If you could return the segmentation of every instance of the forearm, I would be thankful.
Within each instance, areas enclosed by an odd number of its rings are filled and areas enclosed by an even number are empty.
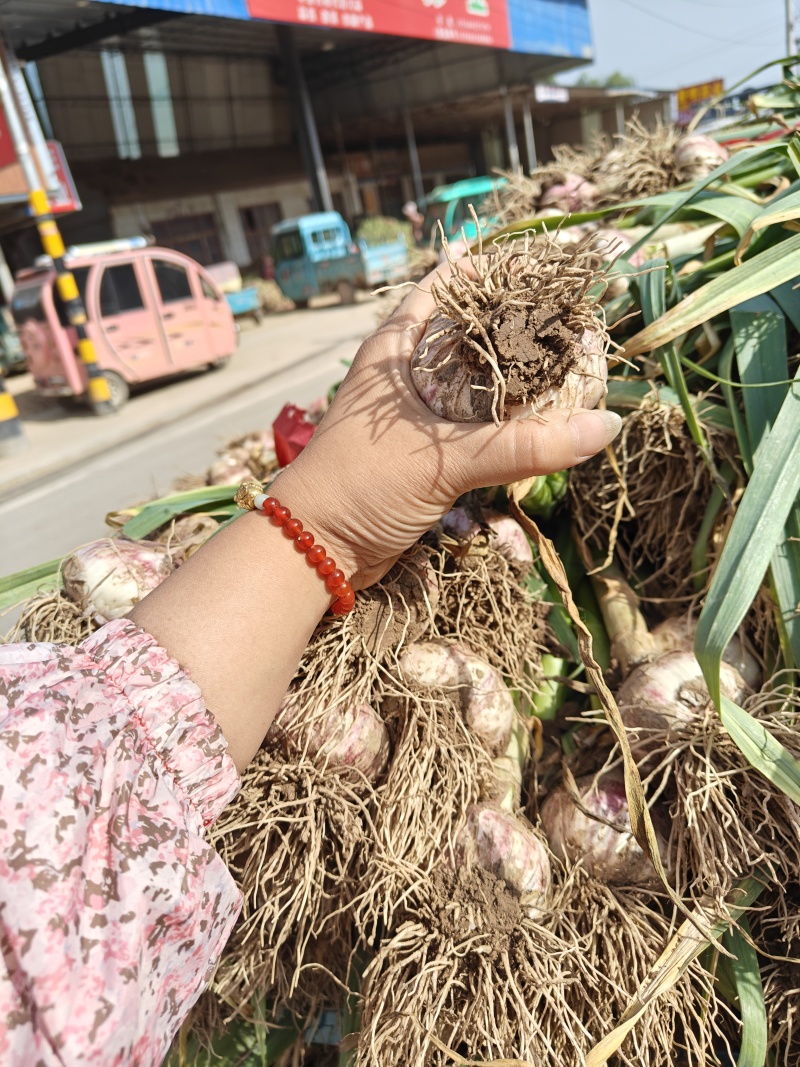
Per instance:
[[[313,630],[332,601],[325,584],[294,545],[263,515],[253,513],[244,515],[215,537],[133,610],[131,620],[154,637],[185,668],[203,692],[206,703],[222,729],[237,767],[243,769],[258,749],[278,709]],[[281,498],[313,533],[312,502],[306,502],[288,474],[280,479]]]

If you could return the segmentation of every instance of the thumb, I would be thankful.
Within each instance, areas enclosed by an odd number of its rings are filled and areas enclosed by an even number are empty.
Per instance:
[[[467,455],[465,459],[469,464],[469,479],[475,488],[506,483],[537,475],[549,474],[572,466],[595,455],[616,437],[622,425],[620,416],[609,410],[573,410],[553,409],[540,417],[512,420],[499,426],[484,426],[463,441]]]

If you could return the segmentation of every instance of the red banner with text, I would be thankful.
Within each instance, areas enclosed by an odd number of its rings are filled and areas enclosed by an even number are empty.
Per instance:
[[[510,33],[506,0],[247,0],[249,13],[254,17],[309,25],[318,28],[345,29],[408,36],[433,40],[506,48],[510,47]]]

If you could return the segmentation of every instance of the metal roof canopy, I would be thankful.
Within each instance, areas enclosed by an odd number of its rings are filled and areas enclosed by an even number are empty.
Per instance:
[[[128,52],[159,51],[176,54],[282,59],[277,23],[187,14],[87,0],[0,0],[0,26],[21,60],[41,60],[75,49],[113,48]],[[555,56],[537,56],[512,53],[498,49],[352,31],[292,25],[292,32],[311,89],[321,90],[384,67],[388,63],[398,64],[436,50],[454,57],[495,56],[503,67],[503,79],[509,84],[529,81],[533,70],[549,74],[581,64],[579,60]]]

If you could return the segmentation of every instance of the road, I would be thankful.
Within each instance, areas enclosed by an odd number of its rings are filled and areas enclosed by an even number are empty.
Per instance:
[[[344,375],[342,360],[351,360],[362,340],[376,326],[376,301],[349,307],[320,308],[268,320],[257,330],[258,345],[280,343],[287,365],[259,373],[258,379],[242,386],[235,376],[236,355],[230,368],[202,376],[201,387],[208,394],[202,407],[175,419],[167,415],[176,405],[164,405],[164,416],[159,426],[149,426],[148,404],[165,404],[160,389],[138,398],[140,430],[132,421],[128,440],[103,449],[0,501],[0,574],[9,574],[59,556],[104,533],[104,516],[110,511],[170,492],[175,479],[186,473],[202,473],[215,458],[216,449],[227,440],[247,431],[268,427],[286,401],[306,405]],[[197,388],[198,377],[166,387],[171,390]],[[214,395],[226,391],[226,375],[236,391],[217,400]],[[99,434],[108,419],[96,420]]]

